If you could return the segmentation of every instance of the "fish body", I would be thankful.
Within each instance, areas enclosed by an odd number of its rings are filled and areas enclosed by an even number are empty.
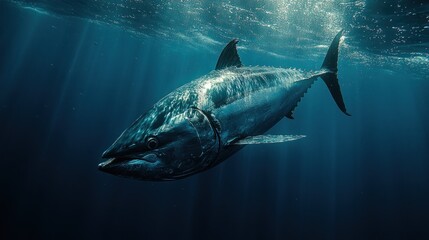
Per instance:
[[[301,139],[304,135],[264,135],[264,133],[285,117],[292,118],[293,111],[312,84],[320,77],[324,80],[340,109],[347,115],[338,83],[337,70],[338,48],[342,31],[333,40],[320,70],[308,72],[297,69],[266,67],[247,67],[242,65],[236,49],[237,40],[233,40],[225,47],[220,56],[215,70],[180,87],[163,98],[125,130],[112,146],[103,153],[103,158],[109,159],[98,166],[100,170],[116,175],[139,179],[160,181],[180,179],[208,169],[223,161],[246,145],[283,142]]]

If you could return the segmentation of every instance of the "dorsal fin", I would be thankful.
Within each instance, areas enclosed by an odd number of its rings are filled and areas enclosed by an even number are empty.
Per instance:
[[[236,45],[239,41],[236,39],[234,39],[228,43],[225,47],[221,53],[217,62],[216,67],[215,69],[218,70],[233,66],[239,67],[243,66],[240,60],[240,58],[237,52]]]

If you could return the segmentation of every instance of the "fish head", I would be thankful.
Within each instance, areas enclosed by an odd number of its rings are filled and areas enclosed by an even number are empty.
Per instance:
[[[143,180],[162,181],[179,179],[205,169],[216,159],[219,148],[219,140],[217,132],[208,115],[200,109],[192,107],[181,113],[174,115],[164,110],[153,109],[138,119],[127,129],[120,136],[102,155],[103,158],[108,158],[108,160],[99,164],[99,169],[110,174]]]

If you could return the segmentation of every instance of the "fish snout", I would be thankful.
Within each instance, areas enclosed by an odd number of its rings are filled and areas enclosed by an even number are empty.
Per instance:
[[[118,155],[119,151],[113,146],[110,147],[103,152],[101,157],[104,158],[113,158]]]
[[[103,171],[104,171],[110,167],[112,162],[116,159],[113,158],[111,158],[106,161],[102,162],[98,164],[98,170]],[[103,155],[104,157],[104,154]]]

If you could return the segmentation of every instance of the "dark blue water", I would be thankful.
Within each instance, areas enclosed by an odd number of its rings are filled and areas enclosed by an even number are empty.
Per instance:
[[[1,239],[424,239],[429,238],[429,65],[428,50],[429,40],[428,5],[421,1],[393,1],[387,4],[380,1],[283,1],[200,2],[186,1],[180,2],[96,1],[0,1],[0,74],[1,230]],[[295,120],[284,119],[269,132],[276,134],[306,134],[306,139],[282,144],[248,146],[217,167],[182,180],[170,182],[145,182],[116,177],[96,170],[101,154],[125,128],[163,96],[178,87],[212,70],[225,43],[233,37],[241,38],[239,53],[243,64],[280,66],[316,70],[320,67],[328,44],[341,27],[347,32],[339,57],[339,78],[346,105],[353,117],[347,117],[339,111],[322,81],[316,82],[294,112]]]

